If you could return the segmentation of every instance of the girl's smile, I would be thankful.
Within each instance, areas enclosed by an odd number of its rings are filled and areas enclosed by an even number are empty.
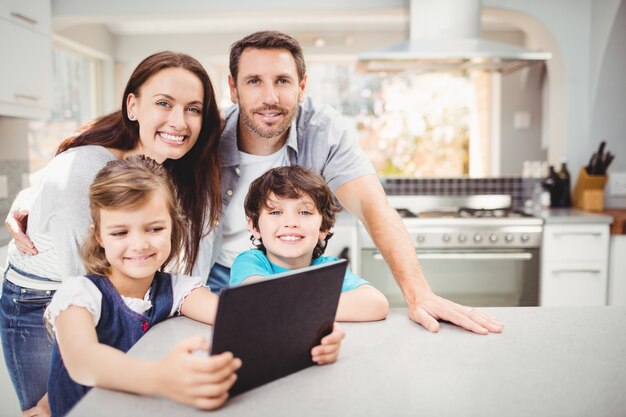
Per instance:
[[[99,243],[105,251],[106,259],[111,265],[108,277],[121,294],[129,297],[142,298],[152,282],[155,272],[160,269],[169,256],[171,249],[171,219],[165,202],[166,198],[161,190],[153,192],[147,201],[138,207],[126,209],[100,209],[100,229],[97,235]]]

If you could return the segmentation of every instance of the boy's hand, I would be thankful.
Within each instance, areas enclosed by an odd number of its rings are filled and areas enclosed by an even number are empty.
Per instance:
[[[337,323],[334,323],[333,332],[321,339],[321,344],[313,348],[311,352],[313,361],[319,365],[327,364],[335,362],[338,358],[341,342],[345,336],[345,333]]]
[[[220,407],[228,398],[228,391],[232,386],[236,379],[235,371],[241,367],[241,360],[233,357],[232,353],[226,352],[219,355],[202,357],[192,353],[199,349],[208,350],[208,343],[202,337],[192,337],[179,342],[166,357],[157,362],[159,368],[156,389],[157,393],[179,402],[191,405],[199,409],[210,410]]]

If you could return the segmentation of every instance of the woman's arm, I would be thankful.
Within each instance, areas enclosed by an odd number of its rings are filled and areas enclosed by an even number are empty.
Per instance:
[[[155,361],[147,361],[131,357],[112,347],[99,343],[90,312],[83,307],[71,306],[59,314],[55,321],[57,340],[61,355],[70,377],[77,383],[88,386],[96,386],[146,395],[160,395],[202,409],[213,409],[221,406],[228,396],[228,391],[236,379],[234,372],[242,363],[230,353],[224,353],[220,355],[201,357],[190,354],[196,349],[208,349],[207,343],[201,338],[191,338],[181,341],[162,359]]]
[[[370,321],[381,320],[387,317],[389,307],[389,303],[385,296],[378,290],[370,285],[364,284],[355,289],[342,293],[340,297],[336,317],[336,321]]]

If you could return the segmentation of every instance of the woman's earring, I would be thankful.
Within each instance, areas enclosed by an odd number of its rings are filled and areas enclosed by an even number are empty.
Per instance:
[[[253,236],[252,234],[250,237],[250,240],[254,246],[258,248],[262,245],[262,241],[261,238],[255,238],[254,234]]]
[[[130,115],[129,113],[128,118],[130,121],[134,121],[135,120],[135,116],[131,114]]]

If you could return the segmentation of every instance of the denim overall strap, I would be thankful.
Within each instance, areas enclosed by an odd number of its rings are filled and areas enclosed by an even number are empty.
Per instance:
[[[95,284],[102,294],[101,318],[96,327],[99,342],[126,352],[140,339],[150,327],[166,319],[171,312],[173,304],[173,295],[171,278],[169,274],[157,272],[151,286],[151,296],[152,308],[143,314],[132,311],[124,302],[120,295],[107,277],[94,275],[85,276]],[[72,380],[63,364],[58,347],[55,343],[48,387],[49,400],[52,416],[64,416],[91,388],[77,383]]]

